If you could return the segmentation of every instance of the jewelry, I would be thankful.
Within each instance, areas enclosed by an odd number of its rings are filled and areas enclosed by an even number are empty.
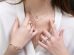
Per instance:
[[[45,42],[47,42],[49,40],[51,40],[51,37],[47,37],[46,41]]]
[[[43,42],[47,43],[48,39],[49,38],[45,38],[45,41]]]
[[[14,44],[8,44],[13,47],[16,51],[21,52],[22,49],[13,45]]]

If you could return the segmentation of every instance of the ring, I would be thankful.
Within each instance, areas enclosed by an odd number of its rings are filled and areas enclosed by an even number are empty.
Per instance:
[[[51,36],[49,39],[48,36],[45,42],[48,42],[46,41],[51,40]]]
[[[47,42],[49,39],[50,38],[46,38],[45,42]]]

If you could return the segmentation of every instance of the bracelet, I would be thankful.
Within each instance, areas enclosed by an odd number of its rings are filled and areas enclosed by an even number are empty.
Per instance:
[[[8,44],[11,46],[18,52],[21,52],[22,49],[19,48],[12,44]]]

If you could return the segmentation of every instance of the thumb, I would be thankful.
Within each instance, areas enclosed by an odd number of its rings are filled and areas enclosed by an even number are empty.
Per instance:
[[[30,19],[30,15],[27,11],[26,16],[26,17],[23,23],[24,26],[28,24]]]
[[[14,23],[12,27],[12,28],[11,32],[14,33],[18,30],[19,26],[19,22],[18,18],[17,18]]]

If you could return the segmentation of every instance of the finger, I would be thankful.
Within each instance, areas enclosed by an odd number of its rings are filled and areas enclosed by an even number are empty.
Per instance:
[[[42,35],[41,36],[41,40],[45,45],[46,43],[48,38]]]
[[[50,45],[51,40],[52,39],[44,36],[40,37],[42,38],[42,42],[46,45]]]
[[[23,23],[23,26],[26,26],[29,22],[30,17],[28,11],[26,14],[26,17]]]
[[[38,40],[38,44],[42,46],[43,48],[48,49],[48,46],[47,46],[41,42],[39,41]]]
[[[28,30],[31,32],[32,26],[29,24],[28,23],[26,27],[27,29]]]
[[[50,30],[52,34],[53,35],[57,35],[57,30],[55,25],[51,19],[50,19],[49,23],[50,21],[51,30]]]
[[[19,27],[19,22],[18,18],[17,18],[14,23],[12,29],[12,31],[10,32],[15,33]]]
[[[43,30],[43,34],[49,38],[52,36],[47,30]]]
[[[49,25],[50,23],[49,27],[50,25],[52,30],[54,25],[52,24],[54,24],[52,20],[53,19],[49,19]]]
[[[44,37],[43,34],[41,38],[43,39],[39,42],[41,42],[41,46],[47,49],[48,51],[48,47],[51,47],[51,43],[50,39],[46,38],[45,39],[45,35]]]
[[[34,17],[32,16],[31,12],[29,12],[30,16],[30,20],[32,23],[35,28],[36,26],[36,21]]]
[[[10,42],[12,37],[10,36],[12,35],[17,31],[19,27],[19,23],[18,19],[15,19],[15,21],[12,27],[10,34],[9,40]]]
[[[55,24],[53,24],[52,29],[52,34],[56,36],[58,33],[57,28],[56,30]]]

